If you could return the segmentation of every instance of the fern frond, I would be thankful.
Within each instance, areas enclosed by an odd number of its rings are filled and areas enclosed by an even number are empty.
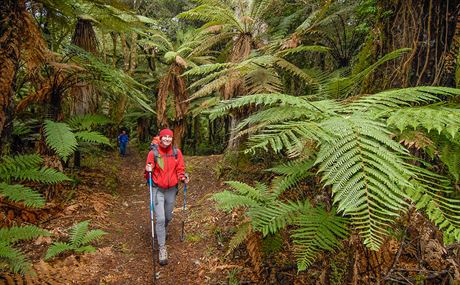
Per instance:
[[[0,195],[12,201],[17,202],[23,202],[25,206],[39,208],[44,206],[46,201],[41,194],[37,192],[32,189],[19,184],[14,185],[10,185],[2,182],[0,185]]]
[[[288,152],[297,153],[304,147],[304,142],[314,140],[320,140],[320,137],[324,139],[328,136],[318,124],[314,122],[302,121],[298,122],[288,122],[283,124],[271,125],[268,126],[258,134],[251,136],[248,141],[248,147],[245,151],[245,153],[253,153],[258,149],[268,150],[269,147],[277,153],[286,148]]]
[[[445,132],[445,133],[449,134],[452,139],[456,136],[460,128],[460,110],[456,108],[450,108],[442,106],[426,106],[422,107],[413,107],[401,109],[391,114],[387,120],[387,124],[397,127],[401,132],[410,127],[414,129],[421,127],[425,129],[429,132],[432,130],[436,130],[440,134]]]
[[[63,173],[51,168],[42,168],[40,169],[33,169],[23,170],[12,175],[15,179],[38,182],[48,184],[55,184],[72,180]]]
[[[92,143],[96,143],[103,144],[111,146],[111,144],[108,138],[98,132],[94,131],[80,131],[74,133],[75,137],[79,140]]]
[[[303,202],[297,201],[299,202],[288,201],[285,203],[276,200],[272,202],[274,203],[269,203],[260,207],[255,207],[251,208],[248,212],[248,216],[251,217],[252,223],[254,229],[261,232],[265,236],[269,234],[274,234],[288,225],[292,224],[294,219],[298,216],[300,212],[307,211],[311,207],[308,201]]]
[[[95,114],[88,114],[86,115],[74,116],[65,121],[71,128],[81,130],[90,130],[92,127],[105,125],[110,123],[111,121],[110,119],[103,115]]]
[[[346,110],[363,112],[372,111],[377,112],[390,111],[404,107],[408,107],[416,104],[421,105],[436,103],[441,101],[441,96],[446,96],[448,97],[460,95],[460,89],[458,89],[443,87],[420,86],[416,87],[384,91],[370,96],[363,97],[349,104]]]
[[[439,156],[440,156],[441,161],[447,166],[449,172],[455,180],[457,183],[460,179],[460,145],[453,145],[445,144],[445,145],[441,147]]]
[[[29,169],[34,169],[38,167],[44,160],[37,154],[30,154],[28,155],[6,156],[1,157],[0,170],[0,178],[8,181],[12,175],[18,172]]]
[[[244,106],[253,104],[257,107],[259,105],[277,107],[287,107],[289,106],[297,108],[304,108],[308,111],[325,113],[330,115],[341,108],[337,102],[331,100],[311,101],[304,97],[299,97],[278,93],[262,93],[260,94],[248,95],[231,100],[225,101],[209,112],[211,114],[211,118],[214,118],[225,113],[226,112],[233,109],[238,109]]]
[[[322,143],[316,163],[320,164],[319,172],[323,172],[322,179],[326,185],[332,185],[333,198],[338,207],[338,211],[350,215],[353,223],[365,239],[364,243],[370,248],[375,250],[379,248],[382,243],[388,229],[399,214],[407,208],[406,194],[401,190],[411,186],[409,179],[413,174],[404,164],[403,157],[407,156],[407,151],[391,139],[388,132],[383,124],[369,119],[358,113],[345,118],[336,117],[324,122],[323,126],[338,136],[336,140]]]
[[[40,236],[50,236],[51,234],[47,231],[39,228],[35,226],[30,225],[28,226],[15,227],[7,228],[0,228],[0,240],[3,242],[9,243],[13,243],[20,240],[28,240],[33,239]]]
[[[316,84],[318,83],[316,79],[311,77],[308,73],[303,72],[300,68],[291,63],[286,60],[279,58],[275,63],[277,66],[288,72],[292,75],[300,79],[309,84]]]
[[[236,232],[232,237],[228,244],[228,249],[227,254],[228,254],[234,250],[245,241],[246,241],[248,237],[253,231],[252,232],[252,227],[250,222],[246,222],[241,224],[236,228]]]
[[[48,120],[46,120],[44,126],[45,133],[46,137],[46,142],[49,147],[56,151],[57,155],[58,154],[65,162],[71,154],[76,150],[78,144],[75,136],[68,125],[64,123],[59,123]]]
[[[293,48],[285,49],[276,53],[275,55],[281,57],[282,57],[294,54],[306,52],[326,52],[330,51],[330,48],[324,46],[316,45],[306,46],[300,45],[300,46]]]
[[[79,223],[73,226],[70,232],[70,244],[75,248],[77,248],[82,245],[84,238],[88,231],[89,221],[90,220],[86,220]]]
[[[246,207],[257,206],[258,202],[248,197],[236,194],[232,192],[228,191],[225,191],[214,194],[211,198],[216,201],[218,205],[216,206],[219,208],[224,210],[229,211],[235,208],[242,207]]]
[[[87,232],[81,242],[81,244],[87,244],[92,242],[101,238],[105,235],[107,234],[107,232],[100,230],[96,229],[98,230],[91,230]]]
[[[442,176],[433,173],[427,170],[415,166],[411,166],[413,170],[416,174],[412,182],[415,186],[406,190],[409,196],[415,203],[417,209],[424,210],[430,220],[442,230],[444,234],[446,242],[460,241],[460,215],[458,214],[460,211],[460,197],[447,179]]]
[[[295,186],[300,182],[313,174],[309,171],[314,165],[314,161],[309,159],[305,159],[301,158],[293,161],[290,161],[285,164],[277,166],[268,170],[278,174],[284,175],[277,178],[273,181],[273,190],[276,196],[278,196],[286,190]]]
[[[339,247],[342,239],[346,237],[348,233],[346,219],[337,215],[334,210],[329,213],[319,206],[315,208],[310,208],[309,211],[305,212],[296,219],[295,223],[299,228],[295,230],[291,236],[296,247],[296,253],[298,269],[299,271],[307,269],[312,263],[320,251],[324,250],[331,251]]]
[[[8,269],[15,273],[19,273],[24,274],[31,272],[31,265],[26,259],[26,258],[22,252],[18,250],[11,247],[9,243],[0,240],[0,265],[4,265],[1,263],[4,263]]]
[[[74,247],[70,244],[62,242],[54,242],[48,249],[44,258],[46,260],[48,260],[66,251],[69,251],[74,250]]]
[[[233,189],[237,190],[240,194],[250,198],[257,201],[264,201],[266,198],[265,193],[260,191],[260,189],[264,189],[265,191],[264,187],[259,184],[258,183],[258,188],[252,187],[249,185],[245,183],[237,181],[226,181],[225,183],[232,187]]]
[[[78,253],[91,253],[96,251],[96,248],[90,245],[85,245],[87,246],[82,246],[74,249],[75,252]]]
[[[207,64],[198,66],[191,69],[183,73],[182,76],[193,76],[198,75],[202,76],[211,73],[230,67],[234,64],[230,63],[215,63],[213,64]]]

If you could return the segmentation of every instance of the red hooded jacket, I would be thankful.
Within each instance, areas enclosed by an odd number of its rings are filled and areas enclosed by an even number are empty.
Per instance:
[[[177,151],[177,161],[174,155],[172,147],[171,145],[166,148],[162,147],[161,144],[158,147],[158,151],[159,155],[158,160],[161,159],[163,160],[163,170],[158,163],[155,165],[154,153],[151,149],[147,157],[146,164],[151,163],[152,167],[152,177],[154,184],[161,188],[165,189],[173,187],[177,185],[179,181],[185,179],[185,166],[182,153],[178,148]]]

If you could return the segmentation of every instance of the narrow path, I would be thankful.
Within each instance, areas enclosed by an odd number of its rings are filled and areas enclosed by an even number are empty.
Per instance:
[[[188,188],[187,197],[188,211],[182,211],[183,205],[183,192],[181,188],[177,197],[173,220],[169,226],[167,243],[169,259],[169,265],[160,267],[156,262],[158,284],[202,284],[206,282],[204,272],[200,272],[202,265],[213,246],[209,230],[213,228],[213,219],[217,218],[212,202],[206,199],[212,193],[220,189],[220,184],[214,177],[213,170],[220,158],[219,156],[209,157],[186,157],[185,160],[192,179]],[[120,270],[127,273],[130,277],[125,282],[131,282],[126,284],[147,284],[153,280],[153,259],[157,262],[158,247],[155,243],[155,258],[152,258],[152,248],[149,209],[149,191],[142,178],[145,159],[135,152],[131,151],[129,156],[122,159],[120,175],[120,185],[118,189],[119,196],[115,205],[112,217],[112,229],[109,234],[113,244],[126,255],[124,262],[118,265]],[[185,221],[186,241],[180,242],[181,221]]]
[[[34,284],[125,285],[136,285],[153,284],[153,263],[149,208],[149,191],[143,179],[143,171],[146,152],[141,154],[131,147],[126,158],[101,158],[101,165],[107,165],[106,169],[96,169],[96,173],[87,173],[82,170],[82,175],[95,178],[85,178],[85,190],[79,191],[71,204],[64,211],[64,216],[55,220],[57,224],[47,224],[48,229],[54,229],[55,238],[66,238],[65,234],[70,226],[83,220],[91,219],[91,227],[101,229],[109,233],[97,245],[98,249],[96,253],[82,255],[68,254],[46,262],[41,259],[36,261],[34,267],[37,274]],[[229,270],[240,268],[238,265],[226,264],[225,249],[223,244],[221,227],[230,223],[225,214],[216,210],[213,201],[208,199],[212,194],[221,190],[223,184],[215,177],[214,172],[221,158],[220,156],[205,156],[201,157],[185,157],[186,166],[191,178],[187,194],[187,210],[182,212],[183,200],[182,188],[179,192],[173,219],[169,227],[167,244],[169,257],[169,264],[165,266],[158,266],[158,249],[155,253],[157,276],[156,284],[162,285],[175,284],[227,284]],[[180,241],[181,221],[185,219],[186,238],[184,242]],[[114,183],[100,182],[104,176],[113,175],[114,171],[118,173],[117,178],[111,178]],[[44,250],[51,241],[41,241]]]

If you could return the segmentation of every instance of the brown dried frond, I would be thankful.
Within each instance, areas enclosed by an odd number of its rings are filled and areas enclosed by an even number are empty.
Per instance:
[[[252,265],[254,266],[254,270],[257,277],[259,276],[261,272],[262,260],[262,249],[261,238],[260,233],[256,232],[253,233],[253,234],[249,236],[246,243],[246,247],[250,256]]]
[[[206,28],[205,31],[211,33],[216,33],[222,30],[223,26],[222,24],[217,24],[219,25],[213,25]]]
[[[299,36],[295,33],[294,32],[290,38],[289,38],[282,44],[281,49],[282,50],[286,49],[295,48],[299,46],[301,42],[301,40]]]
[[[22,43],[21,46],[22,50],[21,57],[25,63],[28,70],[33,73],[44,63],[49,59],[52,58],[52,54],[48,50],[45,42],[43,38],[41,33],[36,25],[34,20],[28,12],[24,10],[22,13],[22,22],[21,39]]]
[[[187,68],[187,64],[185,60],[180,56],[178,55],[176,55],[175,60],[176,64],[177,64],[184,68]]]
[[[433,141],[422,132],[416,131],[408,131],[410,132],[405,132],[401,135],[400,139],[400,143],[404,144],[407,148],[423,149],[429,146],[433,145]]]
[[[230,61],[233,62],[240,62],[246,59],[249,55],[253,47],[253,43],[252,36],[251,34],[245,34],[247,33],[243,34],[240,34],[237,38],[231,52],[230,57]]]

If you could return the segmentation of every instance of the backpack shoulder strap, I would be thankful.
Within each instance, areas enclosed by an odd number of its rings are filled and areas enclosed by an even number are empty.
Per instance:
[[[151,150],[153,151],[154,157],[154,161],[156,165],[158,160],[159,155],[158,146],[157,144],[153,144],[152,146],[151,144]]]
[[[173,146],[173,154],[176,160],[177,160],[178,156],[178,151],[177,147]]]

